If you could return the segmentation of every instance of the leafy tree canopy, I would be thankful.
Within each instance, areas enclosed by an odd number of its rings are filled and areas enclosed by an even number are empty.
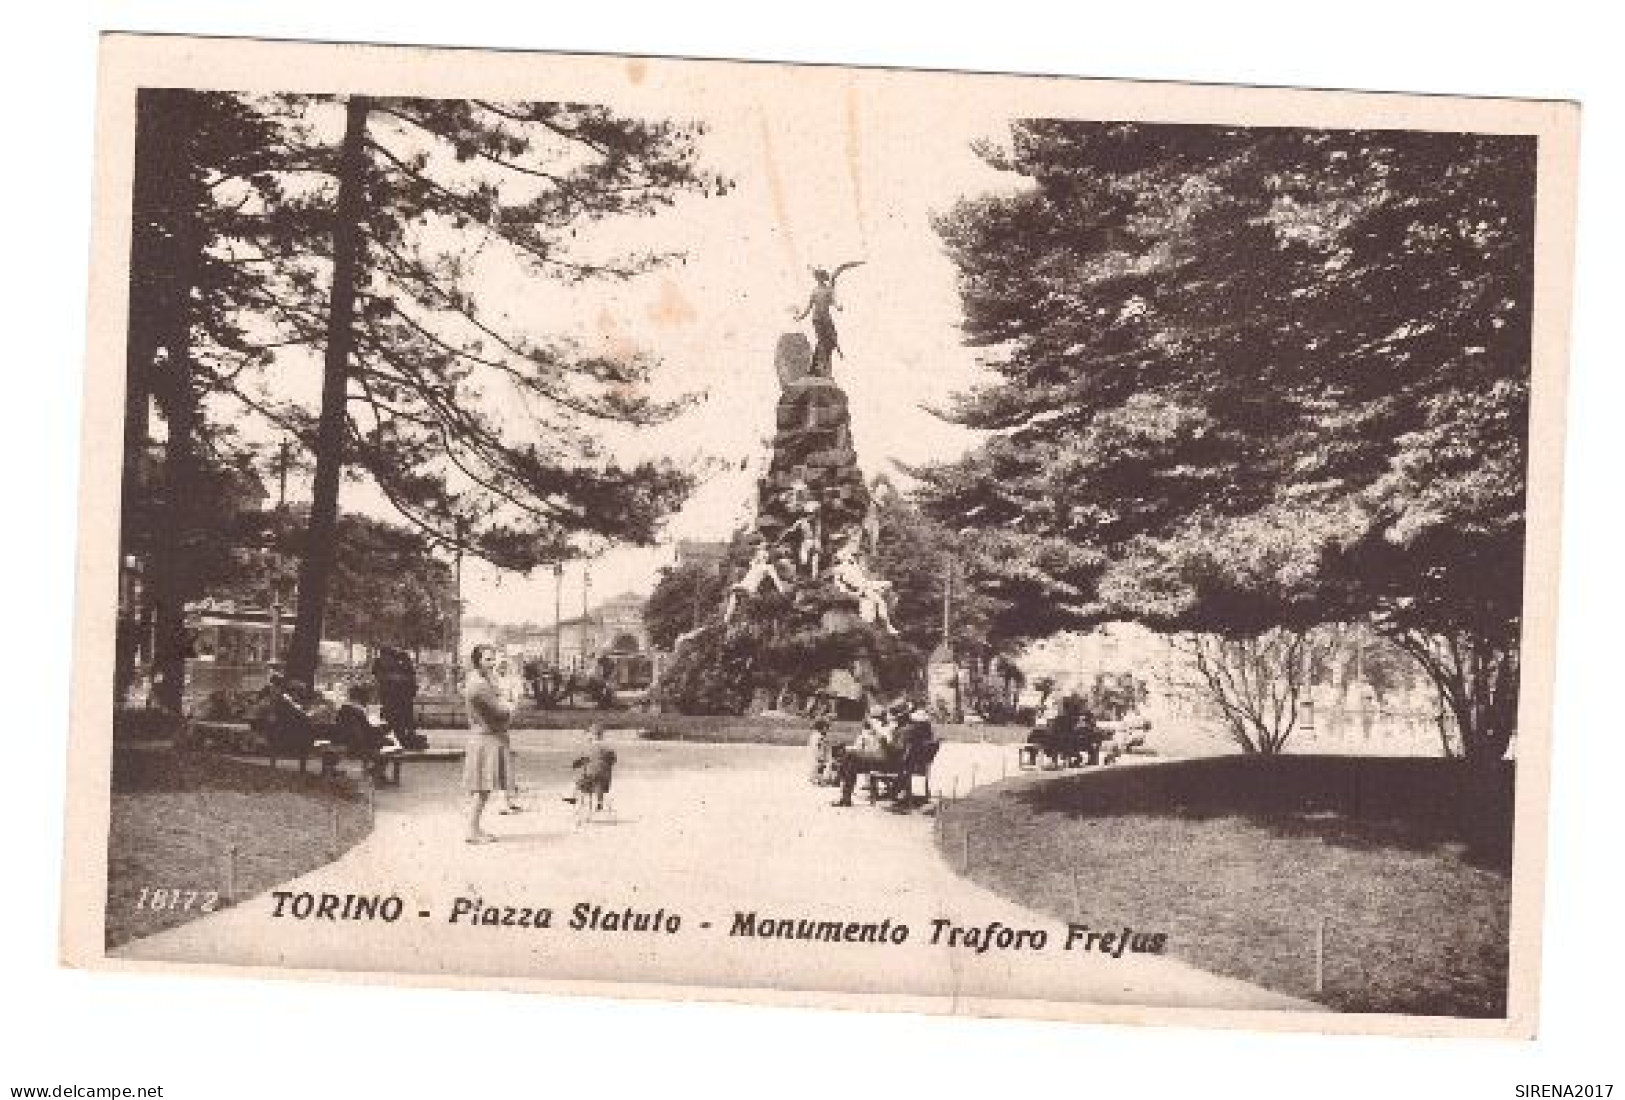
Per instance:
[[[666,462],[620,463],[604,446],[610,434],[667,420],[684,402],[657,402],[648,392],[654,361],[644,354],[602,354],[575,344],[570,317],[514,315],[525,280],[569,285],[630,279],[676,257],[668,250],[611,253],[592,245],[591,227],[600,222],[652,216],[686,192],[717,193],[726,185],[697,167],[698,127],[628,118],[589,105],[465,100],[371,99],[365,101],[356,224],[342,227],[359,235],[352,353],[344,399],[346,473],[369,482],[436,544],[458,546],[503,567],[522,569],[570,555],[579,535],[646,543],[690,488],[690,476]],[[336,192],[343,163],[329,131],[336,103],[325,96],[254,101],[279,126],[271,195],[243,196],[264,213],[257,233],[213,242],[217,252],[260,276],[238,301],[273,342],[322,349],[328,338],[325,298],[332,278]],[[250,412],[315,447],[317,412],[274,375],[210,371],[205,382]]]
[[[974,528],[979,559],[1011,606],[1010,629],[1033,636],[1121,617],[1164,628],[1253,635],[1270,626],[1369,616],[1399,638],[1455,640],[1476,667],[1513,667],[1520,612],[1531,316],[1534,140],[1466,134],[1264,129],[1029,121],[1014,126],[1008,150],[984,149],[989,161],[1023,179],[1019,190],[963,201],[937,227],[959,269],[965,332],[997,379],[963,396],[946,415],[989,435],[965,460],[925,470],[927,510],[952,526]]]
[[[1373,557],[1417,556],[1440,568],[1468,541],[1501,556],[1521,550],[1524,434],[1528,381],[1533,145],[1527,139],[1456,135],[1026,122],[1015,128],[1011,150],[986,155],[1031,184],[1017,193],[967,200],[938,223],[960,272],[967,336],[999,378],[959,400],[951,417],[992,434],[967,460],[927,471],[932,512],[984,531],[988,559],[1006,558],[1001,579],[1041,630],[1059,617],[1074,625],[1123,614],[1163,624],[1248,627],[1232,605],[1239,589],[1265,618],[1321,615],[1334,601],[1371,606],[1394,573],[1365,569]],[[1503,620],[1517,609],[1516,569],[1491,600]],[[1472,608],[1429,608],[1441,623]],[[1349,566],[1329,576],[1321,567],[1329,554]]]

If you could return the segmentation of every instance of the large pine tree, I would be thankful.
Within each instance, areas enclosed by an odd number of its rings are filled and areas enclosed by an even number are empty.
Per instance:
[[[1515,718],[1531,314],[1534,145],[1529,138],[1453,134],[1264,129],[1031,121],[1014,126],[1010,148],[987,155],[1025,186],[959,204],[938,226],[960,272],[967,338],[999,377],[960,401],[953,418],[990,434],[969,458],[927,471],[929,509],[956,526],[978,527],[981,557],[1012,606],[1006,629],[1029,634],[1127,617],[1158,627],[1244,635],[1279,626],[1368,616],[1422,661],[1456,711],[1470,754],[1500,757]]]
[[[581,228],[602,219],[653,214],[683,192],[717,186],[697,170],[693,129],[617,117],[602,108],[540,103],[372,99],[356,96],[347,100],[332,227],[323,396],[317,423],[314,495],[290,667],[297,676],[315,670],[341,473],[350,466],[363,470],[405,516],[442,541],[458,543],[504,567],[524,569],[565,555],[575,534],[645,543],[691,487],[689,477],[663,462],[624,467],[603,453],[589,425],[656,423],[676,411],[646,397],[650,363],[636,358],[582,354],[556,338],[493,318],[466,284],[478,251],[491,242],[509,250],[532,276],[574,282],[631,277],[660,263],[662,255],[592,257],[570,247]]]
[[[527,299],[569,302],[542,286],[630,279],[675,257],[669,248],[629,254],[594,248],[593,224],[655,215],[686,193],[716,192],[725,185],[697,167],[698,127],[628,118],[591,105],[354,97],[219,98],[265,127],[272,162],[242,180],[203,181],[207,197],[255,218],[253,232],[223,231],[195,219],[196,247],[223,270],[241,273],[220,316],[256,338],[261,357],[250,362],[192,361],[196,393],[229,399],[222,409],[286,433],[314,455],[313,502],[300,565],[298,614],[288,666],[301,679],[313,676],[336,543],[339,487],[346,477],[371,483],[432,544],[520,570],[577,552],[581,535],[645,543],[690,488],[690,477],[666,462],[618,463],[603,442],[606,433],[658,423],[682,407],[649,397],[652,361],[643,355],[594,354],[571,343],[572,319],[527,307]],[[323,361],[322,395],[314,405],[288,378],[297,359],[267,356],[277,347],[301,347]],[[177,284],[199,281],[171,257],[138,257],[136,271],[175,272]],[[175,342],[195,346],[207,335],[193,322]],[[143,148],[156,160],[165,142],[142,137]]]
[[[146,631],[152,632],[155,695],[162,706],[180,709],[186,651],[185,606],[229,568],[231,470],[245,450],[231,433],[207,422],[206,402],[217,380],[267,365],[271,350],[244,325],[243,305],[259,291],[263,273],[235,262],[221,250],[221,242],[265,239],[266,214],[279,200],[276,169],[286,162],[274,122],[243,99],[229,94],[169,89],[143,89],[137,97],[120,555],[147,563]],[[133,674],[137,623],[121,622],[115,683],[121,697]],[[154,408],[164,423],[163,452],[156,464],[149,454]]]

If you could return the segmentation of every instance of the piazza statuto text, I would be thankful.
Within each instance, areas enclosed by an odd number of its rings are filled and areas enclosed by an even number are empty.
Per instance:
[[[992,951],[1077,951],[1119,958],[1126,954],[1163,954],[1168,934],[1128,928],[1100,929],[1078,922],[1066,922],[1064,933],[1029,927],[1014,927],[996,920],[980,924],[963,924],[945,917],[933,918],[921,929],[887,917],[875,921],[767,914],[752,910],[735,910],[726,922],[684,920],[683,914],[663,908],[643,909],[582,900],[563,910],[550,906],[501,904],[478,897],[457,897],[446,907],[411,909],[399,895],[361,894],[276,890],[268,894],[272,919],[345,922],[366,921],[393,923],[403,920],[433,921],[465,929],[506,928],[628,935],[680,935],[686,931],[707,934],[720,930],[729,937],[845,944],[900,946],[911,943],[962,949],[980,954]]]

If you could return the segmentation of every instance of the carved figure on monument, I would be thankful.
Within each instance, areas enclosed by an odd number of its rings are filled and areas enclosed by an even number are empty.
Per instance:
[[[690,642],[716,628],[720,625],[714,620],[699,625],[688,631],[678,634],[674,640],[672,648],[673,655],[678,653],[686,643]]]
[[[882,510],[886,496],[895,495],[895,490],[887,479],[882,475],[877,477],[869,489],[867,504],[858,527],[852,534],[859,554],[874,554],[878,548],[881,525]]]
[[[889,633],[896,636],[899,632],[892,624],[889,612],[889,600],[892,589],[891,583],[872,576],[859,558],[856,548],[849,542],[837,551],[829,575],[837,589],[858,599],[858,614],[862,621],[879,625]]]
[[[724,622],[731,622],[741,594],[757,595],[764,581],[771,583],[777,592],[784,594],[787,590],[785,582],[775,567],[768,546],[764,543],[757,546],[748,569],[743,578],[731,587],[723,615]]]
[[[880,527],[880,508],[871,495],[869,505],[855,534],[856,547],[859,552],[867,554],[874,553],[878,546]]]
[[[842,309],[835,295],[836,285],[841,274],[864,263],[861,259],[840,264],[831,272],[822,268],[813,269],[815,284],[806,306],[795,316],[798,322],[810,314],[816,341],[812,354],[810,374],[817,377],[829,377],[832,373],[832,356],[840,350],[838,334],[832,316],[832,310]]]
[[[804,509],[806,505],[812,501],[810,489],[805,481],[797,480],[786,487],[781,495],[781,500],[784,508],[789,512],[798,512]]]
[[[816,500],[808,500],[800,505],[800,515],[782,537],[789,540],[793,544],[798,573],[804,572],[807,577],[814,578],[819,576],[823,550],[822,543],[821,506]]]

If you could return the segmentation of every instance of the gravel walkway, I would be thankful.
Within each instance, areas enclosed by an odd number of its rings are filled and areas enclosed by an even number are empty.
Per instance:
[[[528,812],[486,818],[499,843],[471,847],[462,841],[459,765],[425,764],[405,768],[403,788],[379,793],[375,833],[338,860],[278,889],[294,894],[399,897],[399,920],[296,919],[268,892],[193,923],[127,944],[113,954],[120,959],[489,979],[518,988],[560,980],[713,987],[779,989],[798,1001],[820,992],[902,995],[924,1011],[993,1012],[1006,1000],[1202,1008],[1315,1010],[1315,1005],[1201,971],[1167,956],[1066,951],[1067,927],[980,888],[955,874],[936,853],[929,814],[896,815],[858,801],[849,809],[831,808],[832,790],[807,784],[805,751],[758,745],[708,745],[616,739],[615,818],[576,826],[571,807],[560,801],[581,736],[556,730],[515,735]],[[908,926],[904,943],[836,943],[734,934],[749,913],[757,923],[784,918]],[[933,784],[944,791],[998,779],[1005,747],[949,743],[940,754]],[[1007,928],[1043,930],[1049,942],[1038,950],[950,945],[951,927],[963,929]],[[451,920],[461,900],[520,918],[524,910],[551,910],[549,928],[472,925],[467,915]],[[681,925],[675,933],[604,930],[607,916],[628,911]],[[596,905],[598,928],[571,928],[573,918],[590,921]]]

